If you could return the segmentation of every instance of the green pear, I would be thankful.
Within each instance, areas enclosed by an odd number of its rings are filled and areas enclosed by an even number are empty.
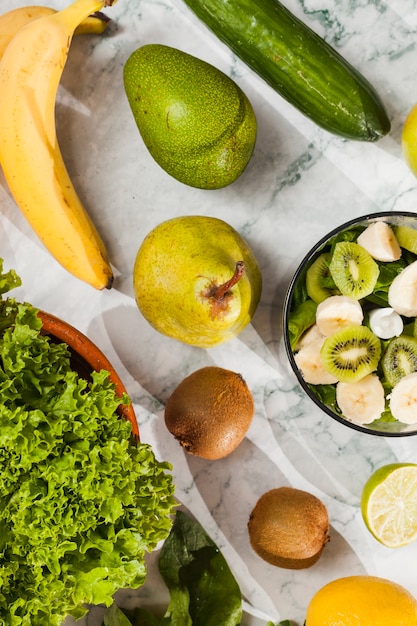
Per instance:
[[[262,286],[262,277],[256,258],[246,242],[234,228],[222,220],[213,217],[193,215],[173,218],[159,224],[146,236],[137,253],[134,268],[134,291],[138,308],[150,324],[161,333],[193,346],[208,348],[218,345],[234,337],[251,321],[260,299]]]
[[[149,44],[141,47],[131,54],[124,66],[124,84],[127,97],[143,141],[154,159],[166,172],[181,182],[194,187],[206,189],[217,189],[233,183],[243,172],[253,153],[256,138],[257,126],[254,110],[246,95],[234,81],[212,65],[177,49],[157,44]]]

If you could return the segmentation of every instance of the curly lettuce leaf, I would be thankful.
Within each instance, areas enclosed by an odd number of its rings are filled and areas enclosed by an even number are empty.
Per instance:
[[[20,278],[15,271],[16,270],[11,269],[5,273],[3,270],[3,259],[0,259],[0,295],[8,292],[15,288],[19,287],[22,283]]]
[[[83,380],[71,368],[69,348],[64,344],[54,343],[40,333],[41,323],[33,306],[5,299],[0,305],[0,626],[60,626],[68,613],[77,619],[86,613],[88,604],[111,605],[114,592],[123,587],[135,588],[143,584],[146,574],[144,556],[169,534],[175,502],[170,464],[157,461],[150,446],[132,441],[130,422],[121,419],[116,412],[120,401],[106,371],[94,372],[90,381]],[[10,279],[0,284],[13,283]]]

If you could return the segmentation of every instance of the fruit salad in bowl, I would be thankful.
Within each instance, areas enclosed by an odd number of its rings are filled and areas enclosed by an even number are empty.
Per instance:
[[[323,237],[303,259],[288,288],[284,306],[284,341],[290,363],[304,391],[329,416],[359,431],[382,436],[403,436],[417,434],[417,214],[402,212],[376,213],[351,220]]]

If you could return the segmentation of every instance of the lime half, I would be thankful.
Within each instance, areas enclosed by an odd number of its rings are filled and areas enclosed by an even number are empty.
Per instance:
[[[394,548],[406,545],[417,539],[417,464],[409,463],[396,463],[383,466],[375,471],[364,485],[361,501],[361,510],[364,521],[369,530],[379,542],[388,547]]]

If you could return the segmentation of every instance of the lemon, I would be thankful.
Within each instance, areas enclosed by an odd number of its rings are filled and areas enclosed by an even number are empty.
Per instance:
[[[402,131],[402,148],[405,159],[413,174],[417,176],[417,104],[412,107],[412,108],[408,114],[404,123]]]
[[[360,575],[336,579],[318,590],[311,600],[307,609],[305,626],[417,626],[417,602],[410,592],[400,585],[386,579],[367,575]]]
[[[381,467],[374,472],[365,484],[362,492],[361,505],[362,516],[367,527],[377,540],[387,547],[394,548],[406,545],[417,539],[417,465],[412,463],[393,463]]]

